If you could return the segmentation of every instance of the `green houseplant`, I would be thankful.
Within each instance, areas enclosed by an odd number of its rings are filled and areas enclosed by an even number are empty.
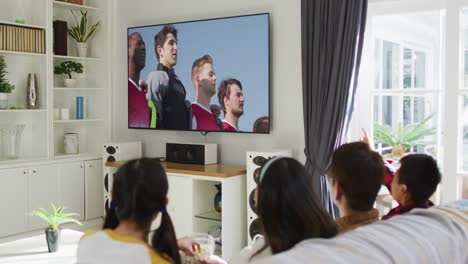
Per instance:
[[[79,57],[87,57],[87,41],[96,34],[97,31],[100,27],[100,21],[99,21],[92,25],[88,27],[88,11],[84,11],[80,10],[81,15],[81,19],[79,21],[76,15],[71,10],[71,12],[75,19],[75,26],[68,26],[68,31],[69,35],[77,41],[77,49]]]
[[[80,215],[79,214],[73,213],[63,213],[65,207],[58,207],[51,203],[52,210],[49,212],[43,208],[36,210],[32,211],[32,215],[40,218],[47,222],[48,226],[45,230],[46,238],[49,252],[53,252],[57,251],[60,238],[60,230],[59,225],[66,223],[75,223],[81,226],[81,222],[71,217]]]
[[[383,145],[392,147],[391,155],[395,158],[399,158],[403,156],[406,151],[410,148],[417,145],[426,144],[432,143],[423,140],[428,136],[434,135],[436,132],[436,128],[433,126],[427,126],[428,121],[432,119],[435,114],[431,114],[421,121],[414,124],[410,124],[403,126],[401,122],[397,124],[397,128],[393,128],[387,125],[374,124],[374,142],[377,144],[381,143]]]
[[[60,74],[64,74],[68,76],[68,78],[64,79],[65,86],[68,87],[75,87],[76,83],[76,79],[72,79],[72,73],[83,73],[83,66],[81,63],[72,61],[65,61],[54,67],[54,73],[60,75]]]
[[[6,70],[7,66],[4,57],[0,55],[0,109],[7,109],[8,107],[8,94],[12,92],[14,90],[15,86],[9,83],[7,79],[6,78],[7,71]]]

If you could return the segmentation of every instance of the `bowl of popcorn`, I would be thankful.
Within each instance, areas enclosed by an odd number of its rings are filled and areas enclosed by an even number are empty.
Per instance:
[[[182,263],[187,264],[195,264],[200,263],[200,260],[210,258],[214,254],[215,246],[215,242],[214,237],[208,234],[204,233],[196,233],[191,236],[192,240],[197,243],[193,245],[193,250],[194,254],[193,256],[189,256],[181,252]]]
[[[201,247],[195,249],[195,253],[196,257],[201,258],[206,258],[214,254],[215,246],[215,244],[214,237],[208,234],[204,233],[196,233],[191,236],[194,242],[198,243]]]

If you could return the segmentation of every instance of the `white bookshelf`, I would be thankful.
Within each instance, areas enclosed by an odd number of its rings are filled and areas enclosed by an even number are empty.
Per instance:
[[[82,5],[78,5],[57,1],[52,1],[53,20],[60,20],[67,21],[69,25],[74,25],[75,21],[71,11],[79,17],[79,10],[88,12],[89,24],[93,24],[100,20],[101,27],[97,34],[88,41],[88,57],[78,57],[76,50],[76,43],[72,38],[68,37],[67,56],[51,54],[53,66],[68,60],[81,63],[84,67],[83,74],[76,74],[72,75],[77,79],[77,84],[76,88],[68,88],[63,86],[63,76],[53,76],[52,95],[53,109],[68,108],[70,113],[70,118],[75,117],[76,113],[76,96],[83,96],[85,101],[85,114],[84,119],[78,120],[74,119],[66,120],[53,120],[53,154],[55,159],[67,158],[72,156],[64,154],[62,141],[64,133],[78,133],[80,142],[80,152],[79,157],[83,152],[85,156],[93,154],[100,154],[101,149],[95,145],[101,145],[106,141],[108,133],[107,121],[109,117],[108,108],[108,95],[104,92],[108,91],[109,83],[109,57],[107,52],[109,44],[109,31],[108,16],[107,12],[108,8],[108,1],[96,0],[93,1],[89,0]],[[48,23],[52,24],[52,20]]]
[[[0,24],[45,30],[45,54],[0,50],[0,55],[5,57],[8,72],[7,79],[16,87],[9,97],[9,109],[0,111],[0,126],[23,123],[27,126],[22,133],[21,156],[17,159],[9,161],[3,153],[3,147],[0,143],[0,164],[16,164],[24,162],[26,167],[30,160],[48,160],[87,157],[91,155],[98,156],[102,155],[100,146],[109,139],[109,85],[110,79],[109,60],[110,30],[108,12],[111,0],[84,0],[82,5],[72,4],[59,1],[47,0],[13,0],[9,1],[0,1]],[[75,40],[67,36],[67,56],[55,55],[53,51],[53,21],[58,20],[67,21],[69,27],[76,22],[71,11],[80,19],[80,10],[88,12],[88,23],[102,22],[100,29],[92,39],[88,41],[88,57],[78,57]],[[54,74],[54,67],[60,63],[67,60],[79,62],[84,66],[82,74],[72,74],[78,81],[76,88],[70,88],[64,87],[63,80],[64,75],[60,76]],[[27,109],[26,105],[27,97],[27,85],[28,73],[36,73],[37,79],[38,109]],[[79,133],[80,149],[84,151],[74,156],[63,154],[63,137],[65,133]],[[85,100],[85,117],[81,120],[72,119],[76,114],[76,96],[83,96]],[[70,120],[54,120],[54,109],[69,108]],[[24,20],[24,24],[16,22],[20,18]]]
[[[0,239],[38,232],[44,228],[35,217],[31,219],[30,212],[41,207],[48,209],[51,203],[68,207],[70,212],[79,213],[82,221],[101,220],[103,210],[102,163],[102,145],[109,140],[109,99],[110,85],[109,40],[110,30],[108,12],[112,0],[85,0],[83,5],[77,5],[51,0],[1,0],[0,5],[0,24],[45,31],[45,54],[0,50],[0,55],[5,57],[7,68],[7,80],[16,87],[9,96],[9,109],[0,110],[0,127],[6,131],[17,125],[25,125],[21,138],[21,146],[16,159],[10,159],[5,151],[11,137],[0,134],[0,187],[0,209],[3,213],[4,228],[0,228]],[[75,20],[70,10],[74,10],[76,15],[80,16],[79,9],[88,11],[89,24],[101,20],[101,28],[88,43],[89,56],[85,58],[77,57],[75,40],[68,36],[67,41],[67,56],[55,56],[53,49],[53,20],[63,20],[73,24]],[[66,60],[76,61],[83,64],[83,74],[76,76],[78,88],[66,88],[63,84],[63,76],[54,75],[54,66]],[[26,108],[28,73],[35,73],[37,80],[37,90],[38,106],[36,110]],[[79,139],[78,154],[64,154],[64,137],[65,133],[77,133]],[[15,50],[30,50],[39,49],[36,41],[32,43],[20,35]],[[83,96],[85,100],[84,119],[80,120],[73,119],[76,115],[76,96]],[[54,110],[68,108],[70,120],[55,120]],[[25,24],[17,22],[19,17]]]

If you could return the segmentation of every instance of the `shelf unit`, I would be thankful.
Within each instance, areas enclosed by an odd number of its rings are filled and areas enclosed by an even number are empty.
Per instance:
[[[211,175],[203,169],[199,171],[189,166],[184,172],[179,165],[175,174],[171,163],[166,163],[169,186],[167,210],[172,219],[177,237],[188,236],[197,233],[210,233],[217,239],[221,239],[222,247],[216,246],[215,254],[227,260],[235,256],[246,244],[246,234],[242,231],[246,229],[246,202],[240,193],[245,193],[245,169],[232,169],[237,172],[230,176],[226,175]],[[222,208],[221,213],[214,211],[214,198],[218,191],[215,185],[221,184]],[[212,165],[194,165],[198,168],[219,166],[214,164]],[[158,224],[152,225],[152,231],[156,228]]]
[[[228,176],[202,176],[194,174],[187,169],[187,173],[171,173],[170,166],[166,167],[168,173],[169,189],[168,197],[169,201],[167,208],[173,222],[177,237],[185,236],[189,236],[196,233],[211,233],[216,239],[221,239],[222,247],[217,246],[215,253],[224,259],[229,260],[239,252],[246,244],[246,234],[242,231],[246,229],[246,202],[240,193],[245,193],[245,171],[240,171],[238,175]],[[221,184],[222,206],[221,214],[214,211],[214,198],[218,191],[215,185]],[[153,229],[157,228],[157,225],[151,228]]]
[[[85,0],[83,5],[72,4],[59,1],[47,0],[12,0],[0,2],[0,24],[45,30],[45,36],[46,50],[45,54],[0,50],[0,55],[4,56],[7,66],[7,79],[15,86],[15,90],[9,95],[9,107],[17,107],[21,109],[0,110],[0,127],[15,124],[26,124],[21,140],[20,158],[13,160],[8,160],[3,152],[4,147],[0,143],[0,163],[5,164],[22,162],[27,163],[31,160],[49,160],[82,157],[93,155],[102,155],[101,147],[109,138],[109,114],[110,71],[109,62],[110,28],[108,11],[111,5],[110,0]],[[67,56],[55,55],[53,51],[53,21],[58,20],[67,21],[68,25],[72,25],[76,22],[72,12],[80,18],[79,10],[88,11],[88,24],[101,21],[101,27],[94,37],[88,41],[88,57],[78,57],[75,40],[67,35]],[[77,88],[65,88],[63,82],[64,75],[60,76],[54,74],[54,67],[60,63],[68,60],[79,62],[84,65],[83,74],[72,74],[77,80]],[[28,73],[36,73],[37,80],[38,109],[26,109],[27,87]],[[79,153],[75,155],[67,155],[63,153],[63,137],[65,133],[79,133]],[[85,115],[83,120],[75,120],[76,96],[83,96],[85,103]],[[54,120],[54,110],[68,108],[70,115],[70,120]],[[17,23],[18,19],[25,20],[25,24]]]

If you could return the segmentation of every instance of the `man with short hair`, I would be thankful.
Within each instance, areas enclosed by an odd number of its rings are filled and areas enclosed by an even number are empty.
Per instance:
[[[157,117],[157,128],[172,129],[179,129],[186,130],[190,129],[190,105],[186,98],[186,91],[184,86],[174,71],[174,67],[177,63],[177,29],[172,25],[166,25],[154,36],[156,58],[157,57],[159,61],[156,71],[152,71],[148,76],[147,80],[150,96],[156,107]]]
[[[223,130],[222,123],[212,111],[210,103],[212,97],[216,92],[216,77],[213,66],[213,61],[210,55],[207,54],[202,57],[194,61],[192,68],[192,83],[194,87],[196,95],[196,101],[192,103],[192,129],[207,131],[219,131]]]
[[[239,132],[238,123],[240,118],[244,112],[244,98],[242,90],[242,86],[240,81],[236,79],[231,78],[222,81],[218,89],[218,99],[224,113],[224,119],[222,120],[224,131],[233,132]]]
[[[146,90],[140,86],[140,72],[145,67],[146,53],[145,44],[139,32],[134,32],[128,36],[128,73],[129,77],[128,84],[128,126],[132,128],[146,128],[150,127],[150,115],[151,113],[146,96]]]
[[[255,121],[253,127],[253,132],[256,133],[268,133],[269,131],[270,124],[269,123],[269,118],[265,116],[262,116]]]
[[[330,181],[332,195],[334,203],[338,208],[340,213],[341,218],[336,220],[339,233],[344,233],[360,226],[372,223],[378,220],[378,210],[373,208],[378,193],[383,183],[385,170],[383,161],[380,154],[371,150],[368,144],[361,142],[351,142],[353,143],[344,144],[335,150],[332,157],[331,167],[328,173]]]

